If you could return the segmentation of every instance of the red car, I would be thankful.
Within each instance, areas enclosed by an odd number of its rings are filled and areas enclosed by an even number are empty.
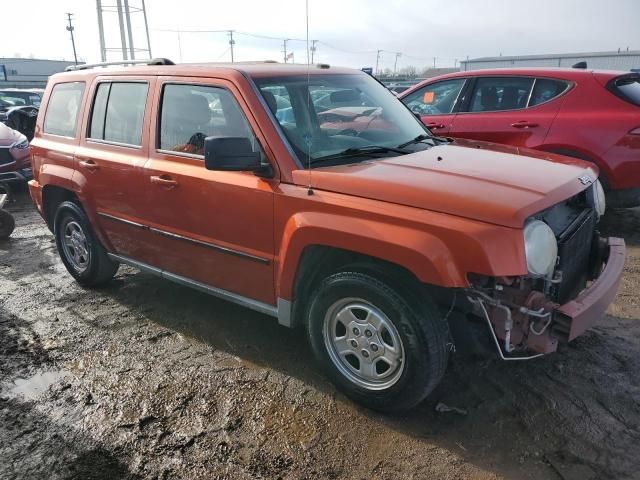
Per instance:
[[[0,122],[0,182],[5,182],[20,181],[25,182],[32,178],[32,172],[29,151],[29,143],[27,137],[21,133],[8,127]]]
[[[595,163],[600,169],[600,178],[607,192],[607,199],[610,206],[629,207],[640,205],[640,74],[580,69],[525,69],[520,68],[458,72],[429,79],[400,94],[399,98],[436,134],[526,147],[583,159]]]

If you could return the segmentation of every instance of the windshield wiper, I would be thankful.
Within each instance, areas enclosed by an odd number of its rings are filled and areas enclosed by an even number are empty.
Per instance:
[[[439,143],[449,143],[450,140],[445,137],[439,137],[431,135],[425,134],[421,134],[413,139],[407,142],[401,144],[396,148],[404,148],[410,145],[423,142],[426,140],[431,140],[432,147]]]
[[[338,159],[352,157],[374,154],[391,152],[401,154],[411,153],[398,147],[391,147],[372,145],[361,147],[351,147],[344,150],[343,151],[314,159],[311,163],[312,164]]]
[[[399,145],[398,144],[398,148],[403,148],[413,144],[419,143],[432,138],[432,136],[427,134],[421,134],[410,140]]]

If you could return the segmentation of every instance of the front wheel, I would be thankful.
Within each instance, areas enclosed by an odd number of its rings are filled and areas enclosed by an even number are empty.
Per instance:
[[[344,272],[332,275],[323,281],[311,303],[308,331],[314,354],[330,377],[347,396],[372,409],[383,411],[397,411],[411,408],[423,400],[438,384],[446,369],[448,328],[429,298],[413,298],[402,296],[391,286],[367,274],[354,272]]]
[[[54,231],[57,248],[63,263],[67,269],[80,285],[87,287],[94,287],[102,285],[110,281],[117,271],[119,264],[109,258],[106,251],[95,236],[88,219],[82,208],[73,202],[65,201],[57,209],[54,222]]]

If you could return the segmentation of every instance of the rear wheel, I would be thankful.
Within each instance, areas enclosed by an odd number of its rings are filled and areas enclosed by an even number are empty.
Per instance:
[[[315,355],[330,377],[347,396],[370,408],[382,411],[396,411],[411,408],[423,400],[439,383],[447,365],[447,327],[434,305],[426,298],[421,299],[419,304],[407,296],[401,296],[396,289],[372,276],[356,272],[345,272],[332,275],[323,281],[311,303],[308,332]]]
[[[75,202],[65,201],[60,204],[56,212],[54,223],[54,231],[57,248],[63,263],[69,272],[82,286],[89,287],[99,286],[108,282],[116,274],[119,264],[108,258],[106,251],[95,236],[84,211]]]

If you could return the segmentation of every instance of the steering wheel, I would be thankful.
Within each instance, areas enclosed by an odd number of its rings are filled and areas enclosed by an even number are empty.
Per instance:
[[[347,129],[340,130],[340,131],[335,134],[337,135],[347,135],[356,137],[360,135],[360,132],[352,128],[345,128]]]

